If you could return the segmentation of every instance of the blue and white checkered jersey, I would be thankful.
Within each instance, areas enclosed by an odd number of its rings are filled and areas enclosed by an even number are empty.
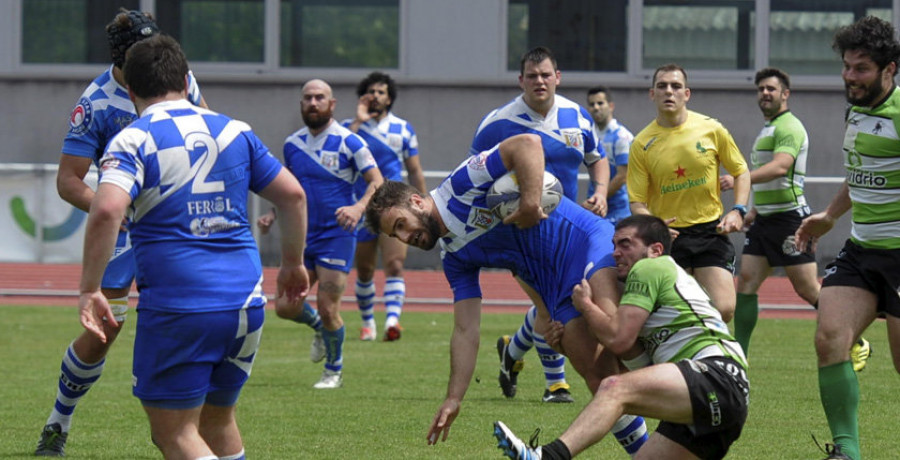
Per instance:
[[[502,224],[502,220],[485,208],[485,195],[493,183],[507,172],[497,147],[468,158],[430,194],[449,233],[440,239],[443,270],[457,301],[481,296],[479,274],[480,268],[496,268],[509,269],[539,293],[553,316],[564,321],[578,314],[571,302],[571,288],[583,278],[589,278],[597,269],[614,266],[612,255],[612,225],[604,219],[598,219],[593,214],[566,198],[539,225],[523,230],[513,225]]]
[[[632,133],[615,119],[611,119],[604,130],[600,132],[601,143],[609,159],[610,171],[610,178],[614,177],[617,173],[617,167],[622,166],[627,167],[630,147],[634,137]],[[607,198],[608,208],[610,212],[622,209],[626,209],[630,207],[627,191],[627,185],[623,185],[612,197]],[[587,195],[589,197],[593,195],[594,191],[594,187],[593,183],[589,183]]]
[[[401,181],[403,169],[405,168],[405,160],[418,155],[418,141],[413,125],[390,112],[380,122],[373,119],[361,124],[357,134],[365,141],[375,160],[381,173],[386,180]],[[356,184],[356,190],[358,197],[364,194],[368,184],[363,180],[358,180]],[[349,127],[353,120],[348,118],[341,123],[345,127]]]
[[[505,139],[518,134],[528,133],[540,135],[545,153],[545,168],[560,180],[565,194],[571,200],[577,200],[578,188],[578,173],[580,164],[590,165],[607,156],[599,140],[599,134],[589,113],[576,103],[559,95],[555,95],[554,104],[545,117],[529,108],[520,95],[509,103],[491,112],[484,117],[475,134],[469,153],[475,155],[483,151],[490,149]]]
[[[283,167],[247,124],[193,105],[186,100],[160,102],[148,107],[141,117],[112,139],[101,162],[100,183],[116,184],[131,195],[134,220],[130,229],[137,268],[137,285],[140,292],[139,309],[179,312],[223,311],[265,305],[266,300],[262,292],[262,270],[259,256],[247,216],[248,189],[257,193],[270,184]]]
[[[63,142],[62,153],[70,155],[90,158],[97,166],[108,143],[114,136],[137,118],[137,113],[125,87],[121,86],[113,77],[113,66],[111,65],[106,71],[93,80],[80,97],[70,116],[68,133]],[[188,98],[195,105],[199,105],[201,98],[200,90],[193,73],[188,73]]]
[[[377,166],[375,161],[365,142],[359,136],[332,120],[329,126],[316,136],[312,136],[307,126],[287,137],[284,146],[284,156],[287,167],[298,179],[304,188],[307,196],[308,221],[307,242],[343,236],[355,236],[357,229],[347,232],[337,222],[335,212],[338,208],[356,203],[353,185],[362,174]]]

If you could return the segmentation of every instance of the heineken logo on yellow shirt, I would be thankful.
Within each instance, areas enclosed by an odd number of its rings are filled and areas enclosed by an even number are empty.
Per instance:
[[[671,184],[665,185],[660,186],[660,195],[664,195],[670,193],[677,192],[705,185],[707,183],[707,179],[705,176],[698,179],[687,179],[683,181]]]

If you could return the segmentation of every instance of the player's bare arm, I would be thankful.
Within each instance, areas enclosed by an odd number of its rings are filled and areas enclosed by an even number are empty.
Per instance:
[[[428,445],[436,444],[437,440],[446,441],[450,427],[459,413],[461,402],[469,386],[476,365],[480,336],[481,298],[471,298],[458,301],[454,304],[454,328],[451,340],[451,370],[445,399],[432,421],[427,436]]]

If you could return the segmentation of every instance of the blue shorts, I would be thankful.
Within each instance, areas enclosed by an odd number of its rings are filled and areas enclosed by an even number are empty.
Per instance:
[[[114,252],[109,261],[101,282],[101,288],[116,289],[130,288],[136,273],[136,263],[133,250],[128,232],[119,232]]]
[[[235,405],[241,389],[248,378],[258,349],[265,315],[263,307],[252,307],[247,309],[187,314],[143,309],[139,307],[133,358],[133,393],[146,406],[170,409],[186,409],[198,407],[206,403],[226,407]]]
[[[365,221],[363,218],[358,226],[356,238],[357,242],[368,242],[372,241],[377,240],[379,235],[371,232],[367,225],[365,225]]]
[[[317,266],[348,273],[352,267],[356,244],[356,237],[351,235],[308,242],[305,252],[304,264],[307,270],[313,270]]]

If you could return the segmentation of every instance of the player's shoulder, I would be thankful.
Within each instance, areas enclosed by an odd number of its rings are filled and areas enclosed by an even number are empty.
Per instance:
[[[653,258],[646,258],[636,261],[629,273],[629,278],[634,275],[645,281],[655,278],[665,279],[677,275],[677,265],[674,261],[671,256],[666,255]]]

